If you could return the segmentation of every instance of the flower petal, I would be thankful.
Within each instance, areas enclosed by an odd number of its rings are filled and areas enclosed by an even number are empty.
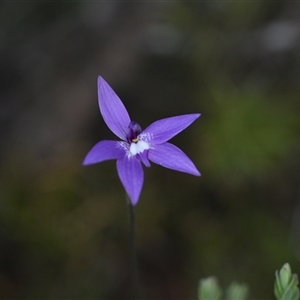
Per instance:
[[[101,114],[105,122],[109,128],[115,135],[124,140],[126,140],[126,135],[130,122],[130,118],[128,113],[124,105],[120,99],[114,91],[100,75],[98,78],[98,100]]]
[[[124,142],[119,141],[103,140],[96,144],[89,152],[85,158],[83,162],[83,165],[88,165],[102,162],[107,160],[118,159],[124,157],[126,153],[126,151],[124,147]]]
[[[142,135],[146,135],[150,136],[151,142],[153,145],[157,144],[161,144],[167,141],[189,126],[193,122],[201,115],[199,114],[189,114],[185,115],[178,116],[162,119],[155,122],[150,125],[143,131]]]
[[[136,157],[132,156],[130,157],[126,156],[118,160],[117,161],[117,169],[119,177],[126,191],[130,198],[133,205],[136,205],[139,199],[140,194],[143,186],[144,174],[141,163]]]
[[[163,143],[165,144],[157,145],[153,148],[155,149],[150,149],[148,154],[148,158],[155,163],[167,168],[182,172],[188,173],[194,175],[199,176],[201,175],[191,160],[187,156],[184,152],[174,145],[170,143]]]
[[[136,154],[136,156],[146,167],[150,167],[150,163],[148,159],[148,151],[150,150],[146,150],[141,153]]]

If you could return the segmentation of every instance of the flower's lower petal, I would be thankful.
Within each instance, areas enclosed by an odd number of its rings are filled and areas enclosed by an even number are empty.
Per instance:
[[[118,159],[124,157],[126,153],[124,146],[122,146],[125,142],[107,140],[103,140],[96,144],[89,152],[85,158],[83,162],[83,165],[88,165],[102,162],[107,160]]]
[[[141,162],[147,167],[150,167],[150,163],[148,158],[148,154],[149,150],[145,150],[141,153],[139,153],[136,155]]]
[[[201,175],[191,160],[187,156],[184,152],[174,145],[170,143],[165,143],[160,145],[156,145],[154,148],[149,150],[148,158],[153,162],[167,168],[182,172],[188,173],[194,175],[199,176]]]
[[[98,99],[99,103],[100,111],[105,122],[112,132],[117,136],[123,140],[126,140],[126,136],[130,122],[130,118],[128,113],[124,105],[120,99],[114,91],[104,79],[100,75],[98,78]]]
[[[143,131],[142,135],[149,136],[152,144],[161,144],[167,141],[189,126],[193,122],[201,115],[199,114],[188,114],[186,115],[176,116],[159,120],[155,122],[150,125]]]
[[[136,157],[132,156],[131,157],[125,156],[117,161],[117,169],[119,177],[127,193],[130,198],[133,205],[136,205],[139,199],[140,194],[143,186],[144,175],[141,163]]]

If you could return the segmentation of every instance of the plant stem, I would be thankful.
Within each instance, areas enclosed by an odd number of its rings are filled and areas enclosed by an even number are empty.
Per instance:
[[[126,199],[128,208],[129,216],[129,242],[130,260],[131,270],[132,292],[132,299],[135,300],[140,299],[140,286],[139,277],[138,262],[137,255],[136,236],[135,223],[134,208],[132,204],[128,195],[126,195]]]

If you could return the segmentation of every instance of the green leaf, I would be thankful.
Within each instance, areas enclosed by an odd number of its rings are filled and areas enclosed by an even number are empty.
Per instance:
[[[232,282],[226,291],[226,300],[245,300],[248,295],[248,286],[245,284],[240,284],[236,282]]]
[[[275,276],[274,293],[277,300],[298,300],[299,298],[299,292],[298,283],[299,283],[297,274],[292,274],[292,272],[289,263],[285,263],[278,273],[278,271],[276,271]]]
[[[220,300],[222,295],[222,291],[220,287],[219,286],[217,279],[214,277],[213,276],[203,279],[200,280],[198,288],[198,300]]]

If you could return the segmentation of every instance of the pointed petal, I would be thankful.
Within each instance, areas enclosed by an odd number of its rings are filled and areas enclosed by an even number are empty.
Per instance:
[[[130,118],[128,113],[125,107],[120,99],[114,91],[100,75],[98,78],[98,100],[101,114],[105,122],[111,131],[117,136],[123,140],[126,140],[126,135],[130,122]]]
[[[142,189],[144,177],[142,166],[140,162],[135,156],[130,157],[126,156],[117,161],[117,169],[119,177],[126,191],[130,198],[133,205],[136,205],[139,199],[140,194]]]
[[[148,158],[155,163],[167,168],[182,172],[188,173],[194,175],[199,176],[201,175],[191,160],[187,156],[184,152],[174,145],[170,143],[165,143],[160,145],[156,145],[154,148],[149,150]]]
[[[155,122],[150,125],[144,130],[142,134],[150,135],[151,139],[151,143],[154,145],[157,144],[161,144],[167,141],[189,126],[193,122],[201,115],[199,114],[189,114],[185,115],[177,116],[159,120]]]
[[[83,162],[83,165],[88,165],[102,162],[107,160],[118,159],[124,157],[126,153],[126,151],[124,147],[124,142],[117,141],[103,140],[105,141],[101,141],[94,146],[89,152],[85,158]]]
[[[136,154],[137,158],[147,167],[150,167],[150,163],[148,157],[148,151],[150,150],[146,150],[141,153]]]

